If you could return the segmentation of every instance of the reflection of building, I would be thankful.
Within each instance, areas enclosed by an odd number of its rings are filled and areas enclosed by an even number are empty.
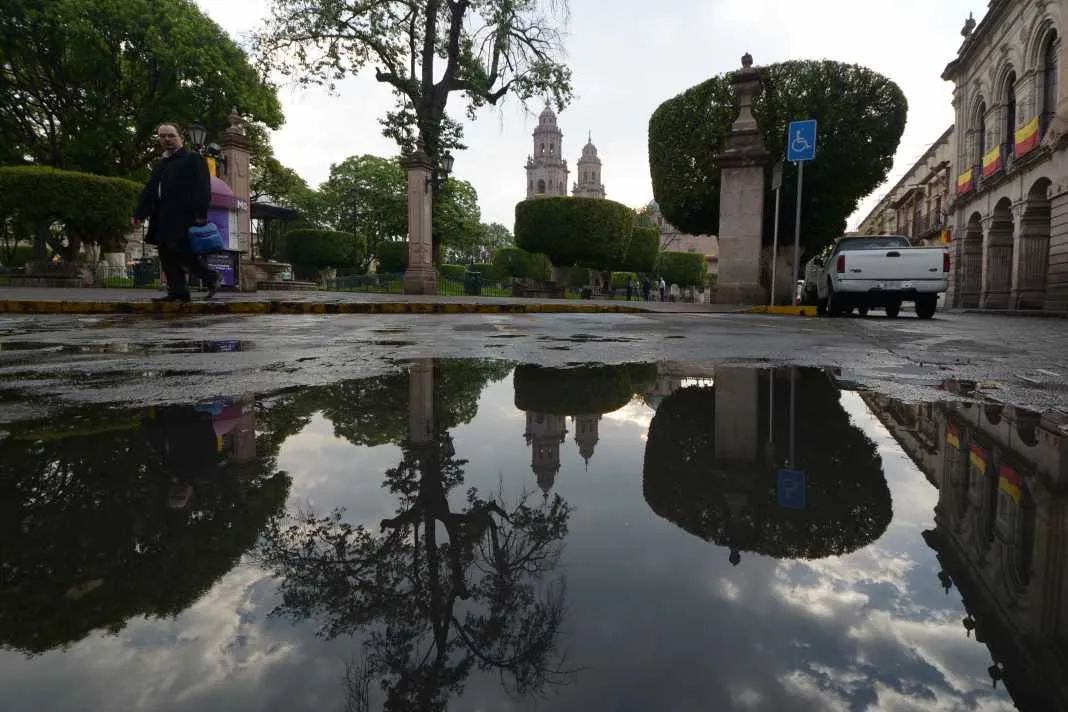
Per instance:
[[[575,431],[574,439],[585,462],[588,470],[589,461],[593,456],[596,445],[599,440],[599,423],[602,416],[598,414],[573,416],[572,421]]]
[[[1047,416],[994,403],[976,403],[911,407],[903,419],[888,399],[865,397],[871,408],[940,489],[934,529],[925,536],[942,563],[945,586],[956,585],[970,614],[964,626],[989,647],[996,663],[989,671],[995,680],[1003,678],[1017,705],[1026,710],[1068,709],[1068,593],[1065,573],[1068,539],[1068,439],[1061,430],[1068,422],[1064,416]]]
[[[565,440],[567,432],[565,416],[539,413],[526,412],[526,429],[524,435],[527,443],[532,449],[532,461],[531,466],[537,478],[538,486],[547,494],[554,484],[556,475],[560,469],[560,446]]]

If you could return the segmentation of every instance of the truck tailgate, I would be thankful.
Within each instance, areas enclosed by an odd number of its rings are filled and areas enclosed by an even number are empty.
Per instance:
[[[845,269],[839,276],[850,280],[905,281],[918,281],[944,278],[943,269],[943,248],[928,248],[879,249],[846,251],[841,254],[845,259]]]

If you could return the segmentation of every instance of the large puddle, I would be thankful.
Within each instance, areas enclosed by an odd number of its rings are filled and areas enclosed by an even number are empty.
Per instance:
[[[296,390],[134,410],[121,407],[72,408],[47,421],[0,424],[0,685],[3,710],[646,710],[1057,710],[1066,706],[1068,496],[1062,468],[1068,449],[1060,420],[983,402],[908,405],[871,393],[838,390],[833,373],[811,369],[692,368],[679,364],[584,365],[562,370],[497,362],[425,360],[393,375]]]

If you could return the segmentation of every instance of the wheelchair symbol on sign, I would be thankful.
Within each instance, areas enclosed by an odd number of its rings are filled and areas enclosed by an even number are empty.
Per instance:
[[[793,138],[792,148],[795,153],[803,153],[810,150],[811,146],[807,140],[803,135],[801,131],[796,131],[794,140]]]

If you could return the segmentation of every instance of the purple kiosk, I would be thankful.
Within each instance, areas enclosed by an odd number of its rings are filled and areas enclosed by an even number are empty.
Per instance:
[[[239,207],[237,199],[228,185],[218,177],[211,176],[211,198],[209,206],[208,219],[217,226],[222,237],[225,250],[221,252],[204,256],[209,268],[220,274],[220,287],[229,290],[237,290],[240,284],[239,261],[240,252],[238,248],[239,228]]]

